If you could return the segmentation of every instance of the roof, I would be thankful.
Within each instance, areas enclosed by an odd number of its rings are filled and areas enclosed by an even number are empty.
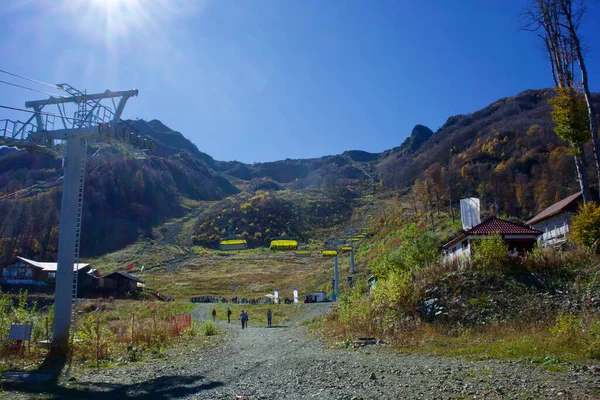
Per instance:
[[[553,204],[535,216],[531,220],[527,221],[527,225],[532,225],[558,214],[562,212],[567,208],[571,206],[575,203],[579,203],[582,199],[582,192],[578,190],[578,192],[568,197]],[[590,188],[590,192],[592,196],[592,199],[597,199],[598,195],[595,189]]]
[[[51,272],[57,272],[57,263],[45,262],[39,262],[27,259],[23,257],[19,256],[17,258],[21,260],[30,265],[40,268],[44,271]],[[87,267],[91,264],[83,263],[74,264],[74,271]]]
[[[530,235],[535,238],[543,233],[538,230],[530,228],[524,225],[500,219],[496,217],[490,217],[479,224],[467,230],[444,245],[443,247],[448,247],[452,244],[468,236],[489,235],[498,234],[503,235]]]
[[[136,277],[130,274],[129,274],[125,272],[117,271],[105,276],[104,275],[104,279],[109,278],[114,276],[119,275],[125,278],[136,282],[143,283],[143,281]]]
[[[494,217],[490,217],[479,224],[465,231],[465,234],[470,235],[488,235],[497,233],[503,235],[511,234],[522,235],[539,235],[543,232],[528,227],[524,225],[504,220]]]

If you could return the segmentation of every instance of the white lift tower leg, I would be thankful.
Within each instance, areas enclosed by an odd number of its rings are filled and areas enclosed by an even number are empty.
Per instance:
[[[338,256],[337,254],[334,258],[334,296],[337,301],[339,294],[339,275],[338,260]]]
[[[62,349],[68,349],[69,331],[71,319],[71,311],[73,296],[73,277],[74,263],[79,237],[78,233],[81,222],[80,207],[80,198],[79,194],[83,192],[82,166],[84,162],[86,140],[81,138],[70,138],[67,143],[67,150],[65,164],[60,223],[59,228],[58,263],[56,277],[55,302],[55,313],[53,325],[53,345]]]

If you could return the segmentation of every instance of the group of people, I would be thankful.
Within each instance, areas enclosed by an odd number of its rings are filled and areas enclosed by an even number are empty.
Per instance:
[[[247,328],[249,319],[248,311],[242,310],[239,317],[241,322],[242,328],[243,329]],[[268,309],[266,314],[267,318],[267,326],[270,327],[272,326],[272,319],[273,315],[271,309]],[[227,310],[227,322],[231,324],[231,318],[232,312],[229,307]],[[216,308],[213,308],[212,313],[212,321],[216,323],[216,317],[217,313]]]
[[[190,296],[190,302],[195,303],[217,303],[248,304],[270,304],[274,301],[270,298],[245,298],[247,297],[240,298],[236,296],[231,298],[211,296]],[[285,304],[293,304],[293,299],[285,298]]]

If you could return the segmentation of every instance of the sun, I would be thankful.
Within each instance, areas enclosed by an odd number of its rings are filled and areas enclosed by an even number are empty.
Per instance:
[[[74,25],[68,30],[80,32],[87,42],[92,44],[100,42],[108,48],[113,48],[121,42],[126,41],[153,44],[149,41],[150,37],[162,37],[166,28],[171,26],[179,19],[193,13],[203,1],[191,0],[84,0],[77,1],[68,0],[57,0],[61,6],[56,11],[64,15],[72,15],[71,23]]]

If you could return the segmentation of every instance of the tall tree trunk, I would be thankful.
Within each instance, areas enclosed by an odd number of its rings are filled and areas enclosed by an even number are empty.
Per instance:
[[[434,222],[433,209],[430,213],[431,225],[431,229],[434,234],[435,232],[435,224]]]
[[[411,198],[413,205],[414,212],[415,216],[416,216],[418,212],[416,204],[416,200],[414,195],[415,194],[411,192]]]
[[[589,189],[589,183],[586,170],[586,162],[582,152],[582,156],[573,155],[574,157],[578,179],[580,184],[580,188],[582,192],[582,196],[584,204],[590,201],[591,197]]]
[[[599,188],[600,190],[600,142],[597,135],[597,127],[595,117],[595,109],[589,88],[588,77],[585,61],[581,47],[581,43],[577,31],[577,27],[573,20],[572,4],[571,0],[560,0],[561,8],[566,20],[567,27],[577,60],[580,69],[582,86],[587,106],[592,144],[596,168],[596,172]]]
[[[447,177],[448,189],[449,209],[451,216],[452,223],[454,223],[455,222],[455,218],[453,206],[452,197],[452,182],[450,172],[450,165],[448,165],[448,173]]]

